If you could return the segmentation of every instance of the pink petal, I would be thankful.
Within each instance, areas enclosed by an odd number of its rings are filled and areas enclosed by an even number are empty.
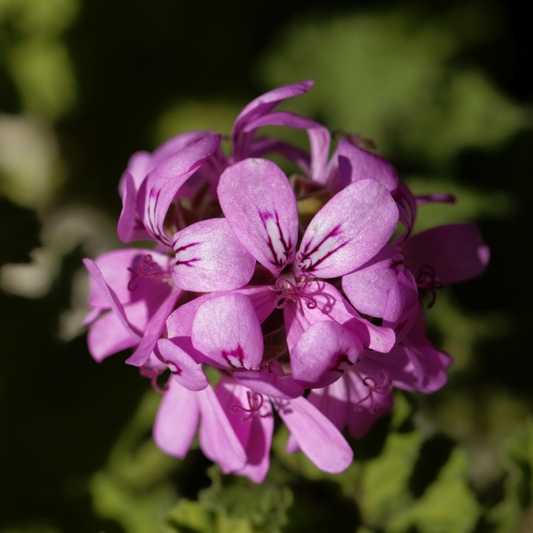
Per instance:
[[[131,357],[126,360],[126,363],[135,366],[141,366],[146,363],[156,344],[165,326],[165,322],[171,313],[177,300],[181,295],[181,291],[173,289],[161,306],[151,318],[146,327],[144,335],[138,347]]]
[[[176,343],[168,339],[159,339],[156,350],[158,350],[162,359],[171,369],[173,379],[177,381],[180,385],[192,391],[199,391],[204,389],[208,386],[208,381],[200,365],[185,351]]]
[[[249,298],[241,294],[227,294],[205,301],[198,309],[193,321],[192,338],[193,346],[204,355],[204,361],[219,368],[232,369],[241,368],[250,370],[258,368],[261,363],[263,354],[263,337],[260,324],[252,303]]]
[[[349,381],[349,394],[350,400],[355,406],[350,409],[348,415],[348,427],[351,435],[355,438],[361,438],[366,434],[375,421],[392,410],[394,401],[393,393],[389,390],[383,390],[383,394],[377,393],[373,393],[372,398],[364,399],[368,394],[368,389],[363,383],[361,377],[352,372],[346,373],[346,377]],[[379,375],[374,379],[380,379]]]
[[[313,389],[306,399],[328,418],[335,426],[341,432],[347,424],[349,410],[353,407],[349,404],[348,389],[346,378],[342,377],[325,388]]]
[[[353,459],[353,453],[350,447],[340,432],[331,421],[326,418],[320,411],[304,398],[301,397],[290,401],[278,400],[274,403],[276,409],[303,452],[319,469],[328,473],[340,473],[350,466]]]
[[[197,429],[199,415],[198,394],[183,387],[172,379],[168,381],[169,388],[164,394],[155,419],[153,431],[153,438],[158,447],[166,454],[184,459],[187,454]]]
[[[248,159],[233,165],[224,171],[220,179],[218,190],[220,204],[231,227],[238,239],[253,256],[276,277],[288,263],[292,262],[298,235],[298,220],[296,199],[286,176],[274,163],[261,159]]]
[[[365,179],[375,179],[381,182],[390,192],[397,188],[399,179],[396,171],[393,165],[386,159],[361,148],[345,139],[340,139],[338,146],[338,152],[339,170],[344,180],[347,184],[356,182]]]
[[[396,281],[398,273],[403,267],[403,255],[398,247],[392,245],[385,245],[380,252],[364,265],[358,269],[342,278],[342,287],[353,306],[360,312],[370,316],[382,318],[390,289]]]
[[[270,463],[269,457],[274,427],[274,419],[269,401],[265,401],[265,414],[260,417],[252,417],[251,424],[250,437],[246,448],[247,462],[243,468],[235,473],[242,476],[246,476],[254,482],[259,484],[263,482],[269,469]]]
[[[301,168],[305,175],[310,176],[311,174],[311,162],[309,154],[299,148],[279,140],[266,137],[264,137],[254,141],[249,155],[254,158],[261,158],[266,154],[275,153],[279,153],[289,160],[293,162]]]
[[[290,351],[300,337],[312,324],[323,321],[336,321],[353,333],[361,342],[364,347],[383,352],[388,352],[395,345],[395,334],[391,329],[377,326],[362,318],[358,314],[344,298],[338,290],[330,284],[322,281],[312,281],[307,286],[305,294],[316,302],[316,307],[310,309],[307,305],[289,302],[284,309],[284,318],[287,335],[287,343]]]
[[[379,181],[369,179],[359,181],[348,186],[332,198],[315,216],[310,223],[303,237],[296,259],[298,269],[303,272],[307,272],[319,277],[331,278],[344,275],[360,267],[375,255],[388,241],[395,229],[398,219],[398,209],[388,190]]]
[[[99,363],[107,357],[128,348],[135,346],[139,343],[138,339],[133,337],[123,326],[117,314],[110,312],[103,316],[92,325],[88,333],[87,339],[89,351],[94,359]]]
[[[169,257],[155,251],[146,249],[128,248],[113,251],[103,254],[96,259],[95,263],[106,283],[114,292],[119,300],[123,305],[144,299],[150,302],[154,302],[154,306],[158,306],[167,296],[171,288],[164,278],[169,276],[168,269]],[[108,294],[101,284],[98,275],[90,278],[91,289],[88,304],[91,307],[107,309],[111,307]]]
[[[419,303],[417,286],[413,274],[407,270],[402,270],[398,275],[395,282],[390,289],[387,301],[384,308],[383,319],[383,326],[392,328],[396,334],[396,343],[400,343],[411,328],[417,316]]]
[[[245,286],[251,278],[255,268],[255,260],[249,252],[244,248],[230,228],[228,222],[224,219],[211,219],[195,223],[174,235],[173,246],[176,256],[176,262],[173,268],[173,280],[175,285],[185,290],[197,292],[206,292],[236,289]]]
[[[285,399],[292,399],[301,396],[304,392],[304,388],[295,383],[294,379],[289,375],[279,375],[271,372],[257,371],[240,371],[234,373],[234,379],[241,384],[255,392],[271,397]]]
[[[487,266],[490,254],[488,248],[483,242],[479,230],[475,225],[465,224],[453,224],[436,227],[417,234],[404,241],[401,245],[405,258],[405,268],[409,269],[417,279],[426,266],[432,268],[439,281],[445,284],[463,281],[480,275]]]
[[[233,126],[232,135],[235,161],[239,161],[249,156],[250,148],[255,132],[255,131],[245,133],[244,130],[247,124],[261,116],[268,113],[281,102],[288,98],[306,93],[315,81],[309,80],[278,88],[268,92],[255,99],[246,106],[238,116]]]
[[[399,245],[402,242],[410,235],[415,223],[417,214],[417,204],[416,199],[406,184],[400,181],[397,188],[392,193],[393,197],[397,204],[399,211],[399,222],[404,226],[405,230],[394,242]]]
[[[205,160],[216,151],[220,142],[220,135],[209,135],[165,159],[151,172],[145,182],[146,186],[145,192],[142,188],[139,192],[137,209],[142,215],[147,230],[153,238],[168,246],[172,246],[172,240],[165,230],[164,223],[169,207],[180,188],[191,175],[198,170]]]
[[[269,469],[269,455],[274,425],[274,421],[270,401],[256,394],[251,401],[258,401],[261,405],[257,411],[252,411],[248,397],[249,391],[228,378],[222,378],[218,383],[215,391],[220,404],[227,416],[235,432],[246,451],[247,461],[244,467],[235,473],[242,476],[246,476],[256,483],[262,483]]]
[[[201,419],[199,437],[200,445],[203,452],[207,457],[213,461],[218,463],[225,474],[238,471],[243,468],[247,460],[246,453],[218,400],[212,388],[209,386],[204,390],[196,393],[200,405]]]
[[[123,326],[134,339],[140,340],[142,334],[134,325],[130,324],[126,315],[122,304],[114,291],[105,281],[100,270],[94,261],[86,258],[83,261],[91,277],[101,294],[105,295],[110,306],[116,314]]]
[[[150,240],[151,238],[139,216],[137,210],[137,192],[133,177],[128,171],[125,175],[122,196],[123,208],[118,223],[117,232],[119,237],[122,242],[127,243],[138,240]]]
[[[291,368],[293,377],[298,384],[306,388],[318,388],[327,386],[339,379],[346,370],[358,362],[363,355],[364,351],[360,341],[349,331],[336,322],[329,321],[325,322],[317,322],[305,331],[291,351]]]
[[[268,114],[261,116],[247,124],[244,129],[245,132],[252,132],[260,127],[268,125],[283,126],[299,129],[303,129],[307,130],[309,136],[311,149],[311,174],[309,177],[314,181],[323,185],[327,177],[326,170],[329,155],[330,139],[330,135],[328,129],[315,121],[289,112],[273,112]]]

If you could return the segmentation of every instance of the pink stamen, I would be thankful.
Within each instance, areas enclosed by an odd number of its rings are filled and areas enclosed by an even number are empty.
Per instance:
[[[129,291],[134,292],[138,287],[138,278],[148,278],[166,280],[171,279],[171,274],[168,272],[162,272],[159,265],[152,260],[152,255],[146,254],[139,259],[138,270],[128,267],[128,270],[133,274],[127,286]]]
[[[368,389],[368,395],[354,404],[354,409],[357,411],[362,411],[360,405],[368,399],[370,400],[369,412],[375,415],[377,411],[374,404],[374,394],[387,395],[392,391],[392,383],[386,372],[380,369],[377,373],[376,378],[383,378],[383,381],[379,385],[374,377],[370,377],[363,378],[357,371],[356,373],[361,379],[363,383]]]
[[[420,293],[423,299],[431,292],[431,300],[428,305],[428,309],[432,308],[436,301],[436,290],[444,287],[444,284],[439,279],[433,267],[429,265],[423,265],[420,269],[417,279],[417,286],[424,290]]]
[[[278,309],[283,309],[288,301],[297,302],[305,301],[308,309],[314,309],[318,306],[316,301],[313,297],[303,294],[310,280],[308,274],[303,273],[298,276],[296,285],[286,279],[281,278],[277,280],[275,286],[278,291],[283,291],[281,295],[277,298],[275,306]]]
[[[237,404],[232,404],[230,409],[233,414],[238,414],[239,409],[247,413],[249,413],[241,419],[242,424],[243,423],[250,419],[253,416],[257,416],[263,418],[270,416],[270,413],[265,414],[263,415],[259,413],[263,405],[264,401],[263,395],[259,393],[252,393],[251,391],[247,391],[247,397],[249,405],[249,409]]]

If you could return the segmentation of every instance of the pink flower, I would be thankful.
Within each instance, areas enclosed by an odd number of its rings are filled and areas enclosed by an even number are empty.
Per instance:
[[[348,468],[354,456],[341,432],[346,428],[355,439],[363,436],[377,418],[393,409],[393,387],[430,394],[445,384],[451,357],[433,347],[426,338],[422,299],[431,294],[430,308],[440,287],[479,275],[489,262],[489,252],[475,227],[466,223],[443,226],[412,235],[419,204],[453,200],[449,195],[414,196],[387,160],[364,149],[358,137],[347,135],[329,158],[331,135],[325,127],[310,119],[274,108],[285,99],[305,93],[314,82],[306,81],[272,90],[249,103],[235,120],[231,136],[233,152],[226,156],[220,145],[221,136],[210,129],[176,135],[151,154],[139,151],[131,159],[118,187],[124,203],[117,230],[122,242],[153,241],[154,249],[120,249],[85,262],[91,281],[88,345],[97,362],[127,347],[135,350],[126,362],[137,367],[163,395],[154,426],[154,440],[164,452],[184,458],[198,429],[203,454],[230,472],[261,482],[268,473],[274,409],[290,431],[286,452],[302,451],[318,468],[333,474]],[[257,136],[260,127],[273,125],[307,130],[310,144],[309,153],[277,139]],[[277,165],[263,157],[276,151],[297,164],[306,176],[288,179]],[[309,216],[300,217],[298,200],[315,196],[322,207]],[[206,364],[220,371],[221,379],[213,390],[204,371]],[[169,369],[171,375],[163,389],[157,385],[157,377]],[[404,228],[393,242],[389,242],[400,223]]]

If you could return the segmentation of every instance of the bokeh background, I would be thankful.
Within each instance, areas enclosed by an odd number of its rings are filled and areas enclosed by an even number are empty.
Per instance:
[[[344,532],[373,533],[533,532],[533,439],[530,330],[531,326],[531,206],[533,174],[532,40],[526,9],[514,1],[273,0],[269,1],[187,2],[180,0],[0,0],[0,532],[5,533],[157,533]],[[274,438],[271,472],[260,487],[240,477],[224,476],[195,446],[183,462],[160,453],[151,440],[151,424],[160,398],[134,368],[124,365],[126,353],[115,355],[98,366],[89,355],[81,322],[86,311],[87,278],[80,261],[120,246],[115,228],[121,207],[116,184],[132,152],[153,149],[168,137],[188,129],[213,128],[228,135],[234,118],[247,102],[270,88],[310,78],[317,82],[307,95],[288,101],[285,108],[316,118],[330,128],[356,132],[375,141],[380,154],[389,158],[415,192],[452,192],[458,204],[421,207],[417,230],[444,223],[470,220],[480,226],[493,255],[490,266],[481,278],[440,291],[429,317],[430,334],[435,344],[455,357],[447,387],[429,397],[397,392],[395,413],[380,420],[366,438],[352,443],[357,461],[344,473],[333,477],[318,471],[302,454],[285,455],[286,432],[281,426]],[[305,146],[305,135],[277,130]]]

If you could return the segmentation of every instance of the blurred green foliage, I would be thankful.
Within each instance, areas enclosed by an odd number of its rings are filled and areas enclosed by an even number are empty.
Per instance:
[[[145,533],[353,532],[364,533],[524,533],[533,530],[533,428],[531,417],[530,353],[525,334],[531,326],[528,247],[522,238],[530,233],[529,199],[532,193],[531,75],[524,66],[531,53],[527,19],[514,2],[492,1],[418,3],[387,0],[354,3],[347,0],[225,4],[209,2],[200,6],[167,0],[118,2],[93,0],[0,0],[0,263],[25,263],[37,247],[54,259],[57,268],[47,270],[31,261],[31,277],[42,277],[48,292],[28,300],[23,278],[9,278],[2,268],[0,279],[2,366],[0,373],[0,525],[1,533]],[[450,192],[458,203],[420,207],[417,231],[439,224],[469,220],[480,225],[492,252],[491,266],[482,278],[440,292],[427,320],[434,343],[455,357],[447,387],[430,397],[397,392],[395,413],[380,420],[363,440],[350,440],[356,459],[347,472],[334,476],[319,471],[300,453],[286,455],[287,429],[277,421],[269,473],[262,486],[232,475],[225,476],[203,456],[196,442],[184,461],[164,456],[151,440],[151,427],[160,397],[123,361],[128,354],[115,355],[99,367],[90,359],[83,336],[62,333],[71,319],[70,331],[79,331],[87,285],[79,261],[117,245],[113,229],[121,206],[116,191],[119,177],[133,151],[153,148],[177,132],[208,127],[229,135],[236,115],[250,99],[270,88],[310,77],[317,82],[308,94],[284,104],[290,110],[312,116],[332,128],[358,133],[377,142],[379,153],[389,157],[415,193]],[[280,134],[305,147],[305,133],[277,130]]]

